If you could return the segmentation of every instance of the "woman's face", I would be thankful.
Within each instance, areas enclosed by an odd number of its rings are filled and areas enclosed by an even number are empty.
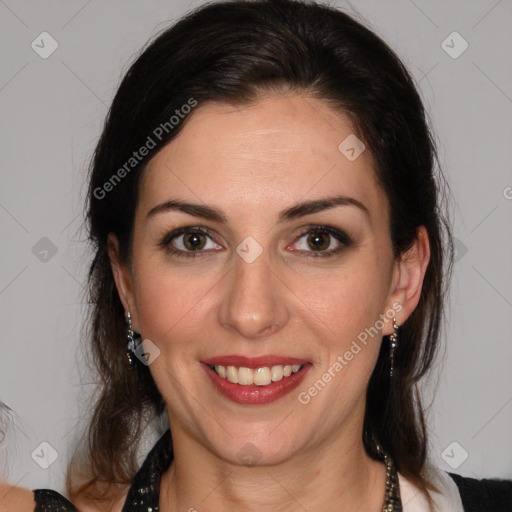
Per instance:
[[[157,154],[149,164],[142,179],[134,229],[132,266],[116,275],[123,300],[132,315],[134,329],[141,333],[152,359],[150,370],[167,405],[173,438],[193,439],[221,458],[234,462],[276,463],[340,437],[360,443],[367,384],[376,362],[383,334],[391,334],[393,313],[401,325],[416,305],[419,293],[410,291],[410,279],[421,288],[422,272],[412,265],[405,273],[392,256],[387,198],[376,181],[369,150],[359,153],[349,121],[317,98],[294,96],[266,96],[252,105],[239,107],[210,103],[196,108],[180,135]],[[303,365],[299,371],[286,376],[292,363]],[[344,196],[330,205],[323,201]],[[224,366],[216,373],[209,365]],[[176,202],[188,205],[177,209]]]

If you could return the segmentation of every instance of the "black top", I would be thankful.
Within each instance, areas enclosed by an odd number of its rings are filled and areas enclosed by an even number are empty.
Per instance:
[[[451,477],[457,484],[465,512],[512,512],[512,480],[492,479],[482,479],[480,480],[449,473]]]
[[[141,467],[135,476],[127,496],[122,512],[159,512],[160,481],[162,474],[167,470],[173,459],[170,431],[168,429],[165,434],[161,437],[149,453]],[[448,473],[458,486],[465,512],[512,512],[512,480],[486,479],[479,480]],[[65,498],[55,491],[44,489],[33,490],[36,504],[35,512],[77,512],[76,508]]]

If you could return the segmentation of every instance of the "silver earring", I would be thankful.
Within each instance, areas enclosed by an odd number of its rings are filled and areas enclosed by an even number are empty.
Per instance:
[[[390,377],[394,376],[393,375],[394,366],[395,350],[398,345],[398,330],[399,326],[396,321],[396,317],[393,317],[393,325],[394,331],[390,336]]]
[[[134,355],[136,349],[134,337],[134,332],[132,327],[131,316],[130,312],[126,312],[126,316],[128,324],[127,331],[127,350],[126,352],[127,358],[131,367],[135,366],[133,355]]]

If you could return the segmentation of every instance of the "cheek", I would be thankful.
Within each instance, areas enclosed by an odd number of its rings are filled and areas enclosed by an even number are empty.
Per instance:
[[[307,306],[301,322],[308,324],[309,331],[313,333],[318,348],[324,355],[320,359],[321,373],[320,377],[333,383],[333,389],[337,389],[345,394],[345,399],[360,396],[368,382],[378,357],[382,338],[381,333],[383,326],[381,316],[384,312],[386,295],[386,277],[378,266],[376,254],[360,253],[360,257],[326,277],[317,276],[313,279],[305,279],[316,286],[302,286],[301,301]]]
[[[157,258],[145,257],[136,268],[135,272],[137,277],[135,291],[139,324],[143,337],[148,338],[158,344],[161,350],[168,350],[173,348],[177,345],[186,345],[193,334],[204,330],[207,314],[212,299],[215,295],[215,288],[221,281],[222,275],[217,272],[211,273],[191,272],[178,267],[173,267]],[[165,342],[172,339],[172,345]]]
[[[293,292],[300,300],[296,301],[305,305],[311,319],[324,328],[329,337],[339,344],[343,344],[347,337],[357,336],[360,331],[373,325],[382,313],[381,309],[385,302],[384,280],[374,256],[367,259],[362,255],[345,265],[326,273],[309,274],[303,271],[300,278],[295,284]]]

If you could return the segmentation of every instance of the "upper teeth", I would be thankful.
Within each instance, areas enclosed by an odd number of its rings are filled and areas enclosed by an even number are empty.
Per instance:
[[[273,381],[279,381],[285,377],[297,372],[301,369],[303,365],[277,365],[270,367],[262,367],[254,369],[242,367],[215,365],[213,368],[220,377],[225,378],[230,382],[242,385],[257,385],[264,386],[269,384]]]

